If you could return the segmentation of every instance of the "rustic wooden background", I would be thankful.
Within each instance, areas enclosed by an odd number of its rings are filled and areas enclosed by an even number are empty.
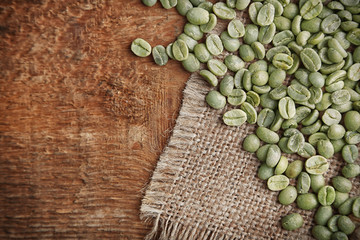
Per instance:
[[[151,57],[143,58],[136,57],[130,50],[131,41],[140,36],[149,41],[153,47],[158,44],[166,45],[173,41],[182,31],[185,20],[175,9],[165,10],[158,4],[150,8],[143,5],[140,0],[88,0],[80,1],[32,0],[22,1],[1,0],[0,5],[0,199],[0,239],[22,238],[39,239],[142,239],[152,226],[140,222],[139,214],[142,192],[170,135],[177,116],[185,83],[189,76],[178,62],[171,61],[164,67],[156,66]]]

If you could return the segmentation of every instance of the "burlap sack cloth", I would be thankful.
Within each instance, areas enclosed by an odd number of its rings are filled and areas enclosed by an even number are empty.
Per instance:
[[[286,206],[281,205],[277,200],[278,192],[273,192],[267,189],[266,182],[257,177],[257,170],[260,164],[255,155],[249,153],[242,149],[242,141],[250,133],[254,133],[255,125],[245,124],[239,127],[228,127],[222,121],[222,115],[232,107],[227,106],[224,110],[216,110],[209,107],[205,101],[205,96],[211,88],[198,73],[193,73],[188,81],[183,96],[183,102],[172,135],[167,146],[162,153],[142,202],[141,211],[141,218],[154,221],[154,227],[146,239],[177,239],[181,240],[194,239],[204,240],[221,239],[312,239],[310,229],[313,224],[313,216],[315,211],[303,211],[296,207],[296,203]],[[304,218],[304,226],[296,231],[286,231],[281,228],[280,218],[292,212],[300,213]],[[331,177],[337,175],[344,164],[343,160],[338,156],[330,160],[330,169],[325,176],[328,183]],[[213,32],[219,34],[226,28],[227,22],[221,20]],[[353,182],[353,190],[351,195],[359,195],[359,185],[358,176]],[[238,13],[238,18],[247,23],[246,13]],[[296,155],[287,155],[290,162],[301,158]]]

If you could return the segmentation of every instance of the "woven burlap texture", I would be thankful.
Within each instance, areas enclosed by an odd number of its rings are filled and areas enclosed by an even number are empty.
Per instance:
[[[161,155],[142,202],[141,211],[141,218],[153,221],[154,226],[152,231],[148,234],[147,239],[175,239],[184,240],[197,239],[201,240],[212,239],[311,239],[310,229],[313,224],[313,216],[315,211],[304,211],[297,208],[295,203],[288,206],[281,205],[277,200],[278,192],[273,192],[267,189],[265,181],[259,179],[256,175],[260,164],[255,155],[242,150],[242,141],[249,134],[255,131],[255,125],[245,124],[239,127],[228,127],[222,121],[222,116],[230,107],[220,110],[211,109],[205,102],[205,96],[211,88],[198,73],[193,73],[188,81],[183,96],[183,103],[169,142]],[[298,230],[289,232],[282,229],[280,223],[281,218],[291,212],[299,212],[304,218],[304,226]],[[344,163],[338,156],[330,160],[330,169],[325,176],[328,183],[330,178],[338,174]],[[359,194],[360,185],[358,180],[354,179],[354,185],[352,194]],[[225,29],[227,22],[220,22],[214,32],[219,33]],[[286,155],[290,162],[301,158],[296,155]],[[240,12],[237,17],[245,22]]]

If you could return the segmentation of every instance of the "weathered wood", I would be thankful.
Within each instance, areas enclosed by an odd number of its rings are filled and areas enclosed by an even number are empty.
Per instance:
[[[0,77],[0,238],[22,238],[45,239],[52,238],[115,239],[142,239],[150,228],[139,220],[139,208],[143,189],[170,134],[176,118],[181,101],[182,91],[189,76],[182,68],[180,63],[171,60],[164,68],[156,66],[151,57],[139,58],[133,55],[129,49],[133,39],[140,37],[147,39],[153,47],[158,44],[167,45],[181,33],[185,20],[175,9],[165,10],[158,4],[151,8],[145,7],[140,0],[107,1],[103,0],[67,1],[33,0],[29,1],[1,1],[0,6]]]

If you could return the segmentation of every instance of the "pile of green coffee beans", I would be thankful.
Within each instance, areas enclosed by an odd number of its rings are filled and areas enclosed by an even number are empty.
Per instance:
[[[214,3],[203,0],[159,0],[163,7],[167,9],[175,7],[179,13],[187,18],[188,22],[178,39],[166,47],[160,45],[153,48],[143,39],[135,39],[131,46],[132,51],[141,58],[152,54],[155,62],[159,65],[165,65],[170,58],[182,62],[183,67],[190,72],[198,72],[214,88],[207,95],[205,100],[213,109],[222,109],[228,104],[233,107],[223,115],[223,122],[230,126],[239,126],[246,123],[258,125],[255,133],[247,136],[243,142],[243,148],[255,154],[262,163],[258,171],[258,178],[267,181],[268,188],[273,191],[280,191],[278,199],[281,204],[288,205],[295,202],[300,209],[307,210],[317,209],[314,217],[315,225],[312,229],[312,235],[317,239],[344,239],[356,229],[350,217],[360,218],[360,197],[349,197],[352,186],[350,179],[360,176],[360,167],[357,163],[360,138],[360,4],[358,0],[323,1],[319,0],[301,0],[297,3],[292,3],[288,0],[230,0]],[[326,184],[324,176],[330,166],[328,160],[336,153],[340,153],[345,163],[342,174],[331,179],[331,185]],[[283,217],[281,224],[285,230],[294,230],[303,226],[303,217],[296,212]],[[228,21],[227,29],[219,35],[212,33],[218,18]],[[246,11],[253,23],[245,25],[236,16],[236,11]],[[295,160],[290,163],[284,154],[298,154],[303,160]],[[141,0],[146,6],[153,6],[158,0]],[[296,186],[290,185],[291,179],[296,179]],[[201,64],[206,64],[207,69],[201,68]]]

